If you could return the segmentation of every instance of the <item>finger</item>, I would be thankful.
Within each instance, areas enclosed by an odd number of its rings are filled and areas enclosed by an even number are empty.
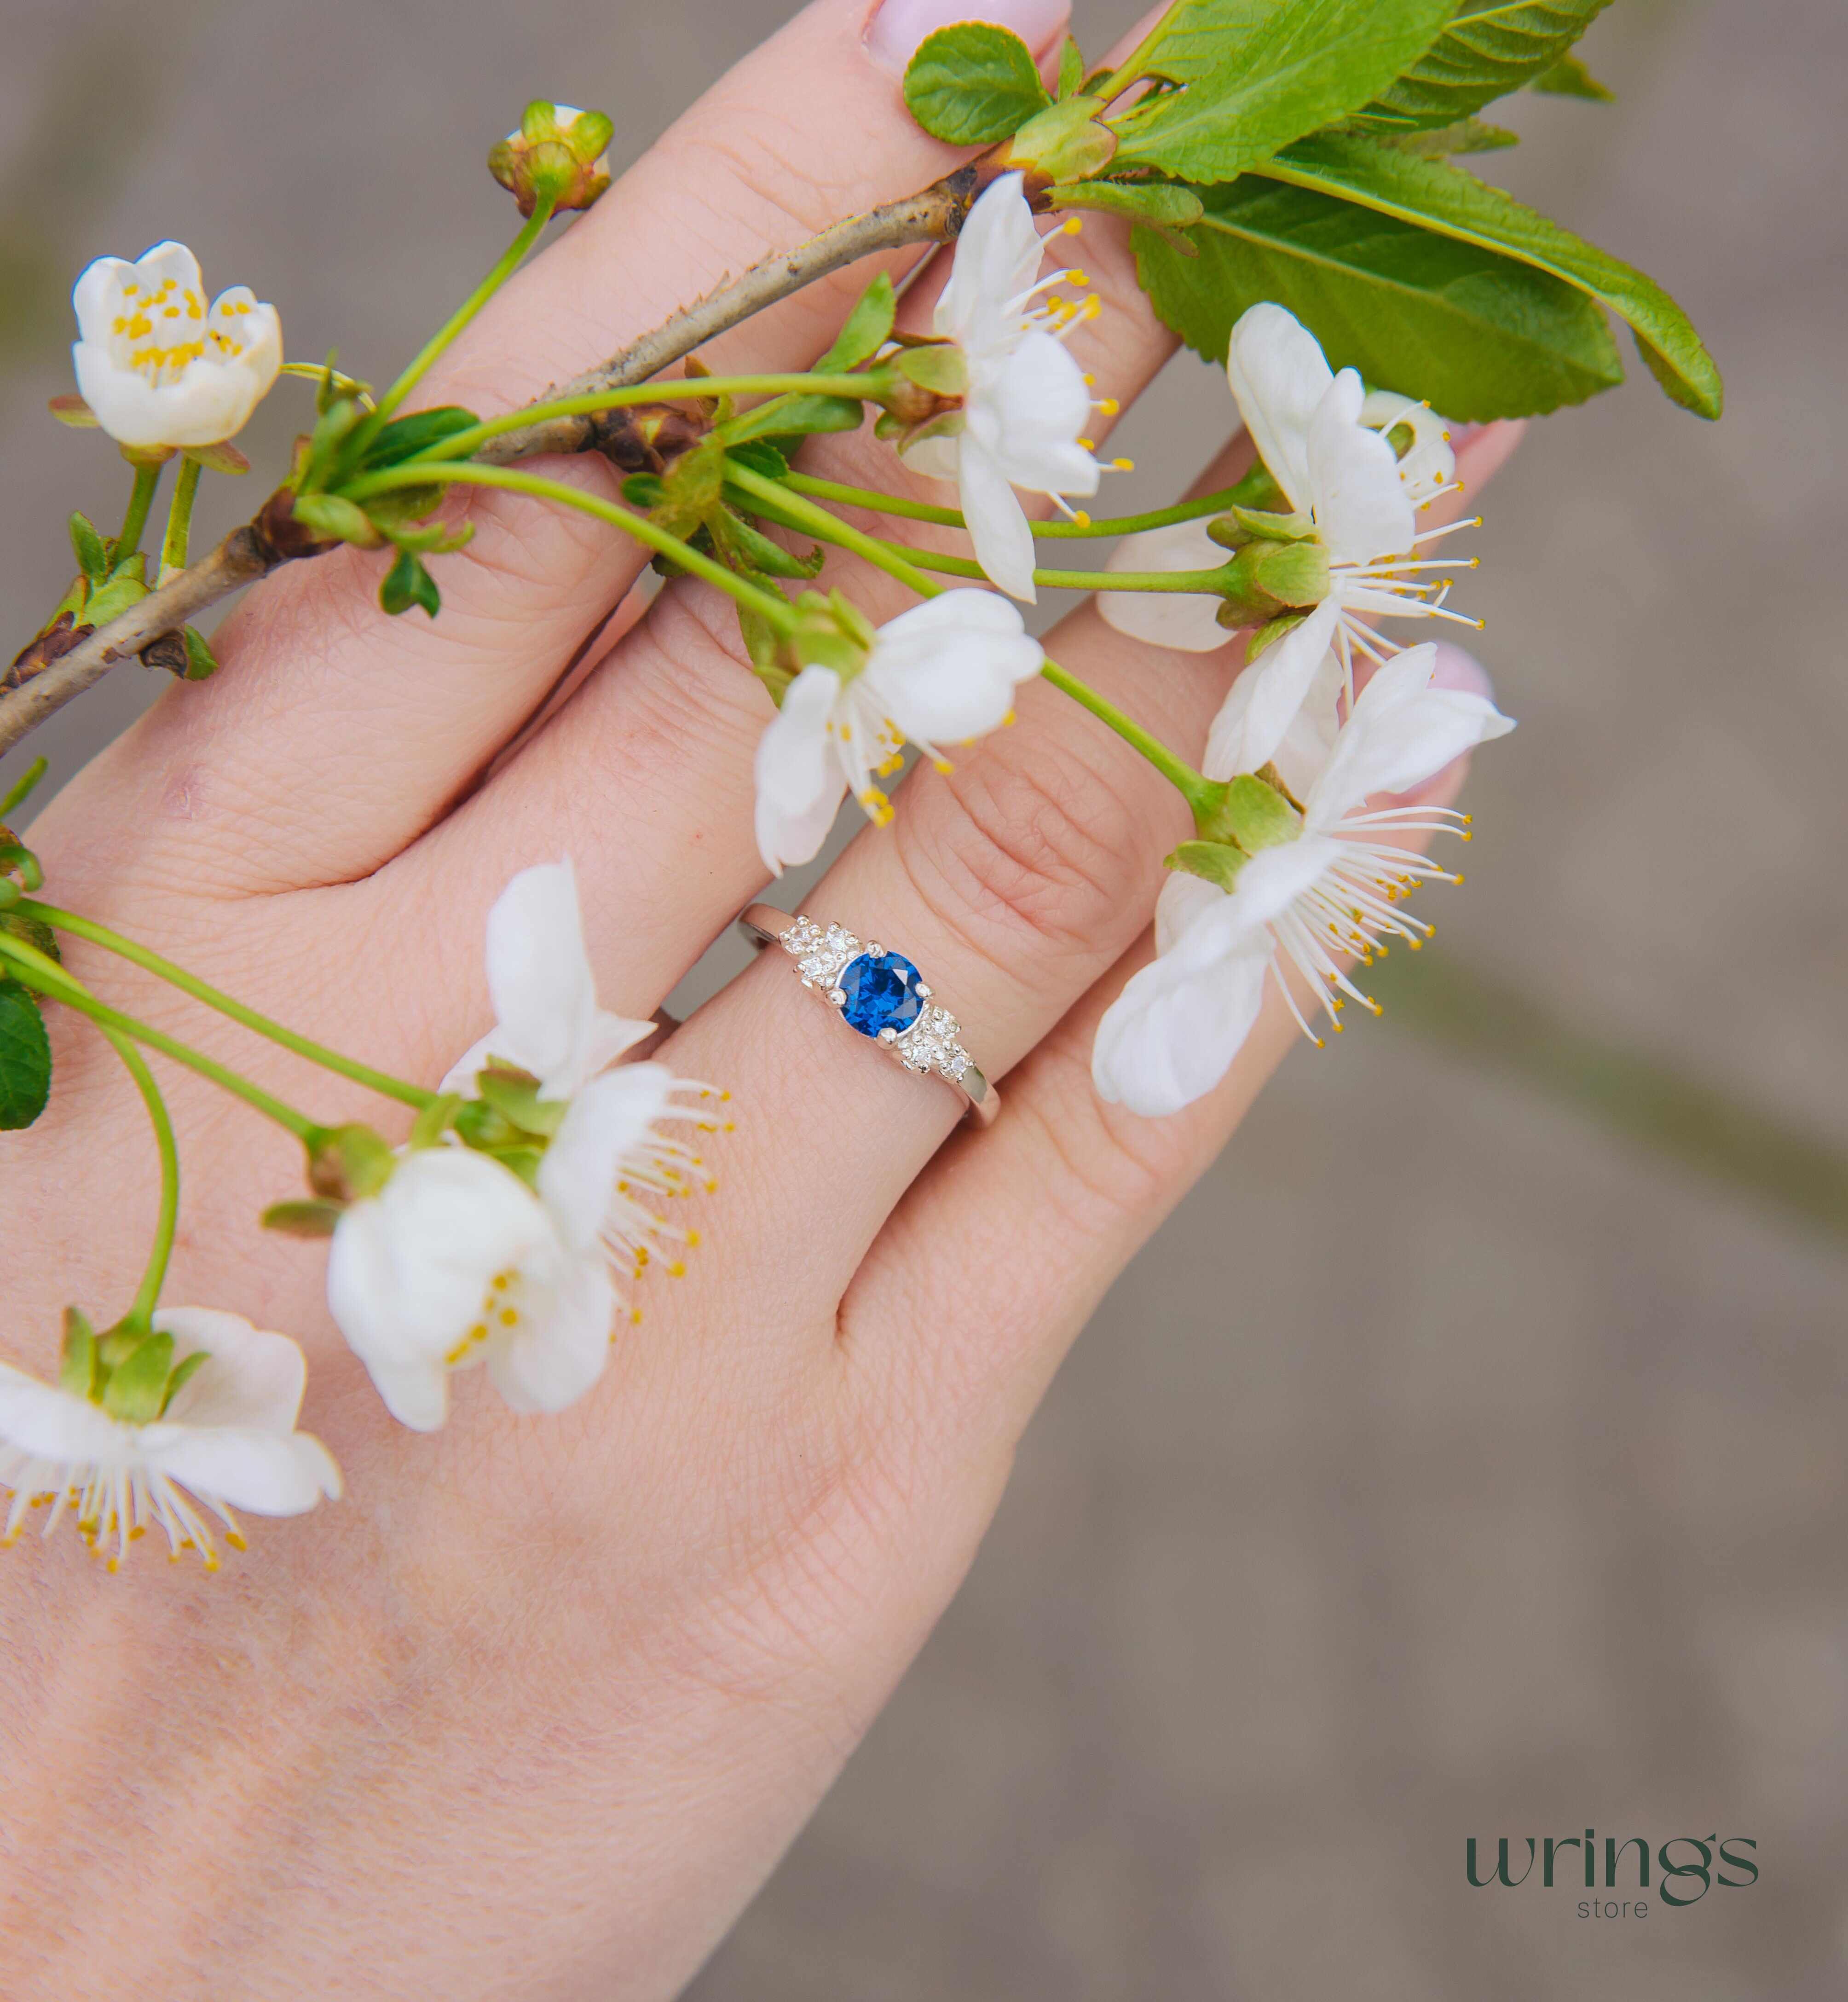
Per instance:
[[[563,508],[486,495],[471,502],[475,542],[438,567],[445,600],[441,619],[386,620],[374,601],[383,558],[345,550],[278,574],[223,629],[218,676],[159,706],[111,759],[110,782],[141,820],[176,776],[183,776],[195,818],[162,828],[191,834],[199,818],[262,804],[249,840],[221,864],[241,888],[263,888],[361,875],[427,825],[542,696],[582,640],[605,618],[637,572],[636,553],[606,528]],[[862,44],[865,0],[819,0],[714,87],[601,201],[491,304],[416,401],[459,399],[486,413],[509,407],[589,364],[774,248],[793,246],[828,222],[927,183],[956,157],[919,130],[904,109],[896,81]],[[869,263],[813,286],[734,333],[716,358],[764,367],[803,366],[821,348],[874,267]],[[608,492],[614,476],[602,462],[577,460],[559,476]],[[1027,24],[1046,34],[1051,9],[1035,0]]]
[[[1121,1270],[1219,1153],[1282,1059],[1305,1041],[1295,1016],[1274,984],[1251,1035],[1218,1087],[1177,1114],[1149,1120],[1100,1099],[1091,1082],[1091,1050],[1100,1019],[1153,950],[1148,934],[1086,995],[1009,1078],[1006,1116],[986,1133],[958,1135],[929,1163],[881,1233],[842,1303],[839,1325],[877,1435],[918,1463],[988,1456],[1005,1463],[1069,1345]],[[1449,806],[1463,788],[1469,761],[1458,759],[1398,803]],[[1490,694],[1487,676],[1469,654],[1443,647],[1437,678],[1442,685]],[[1315,996],[1299,984],[1298,1007],[1313,1006]]]
[[[1142,758],[1047,684],[1023,689],[1018,725],[971,746],[950,773],[915,771],[892,827],[857,838],[804,906],[912,959],[964,1027],[964,1042],[990,1078],[1003,1076],[1133,943],[1147,923],[1166,855],[1191,829],[1180,797]],[[941,1081],[906,1072],[863,1045],[796,983],[789,958],[773,948],[770,961],[718,996],[668,1047],[678,1069],[740,1082],[751,1111],[730,1153],[751,1194],[749,1217],[735,1216],[711,1253],[715,1277],[734,1259],[758,1271],[777,1265],[820,1302],[856,1267],[903,1191],[955,1122],[958,1104]],[[1123,642],[1087,606],[1057,628],[1048,650],[1185,757],[1197,760],[1229,677],[1222,655],[1171,656]],[[1461,457],[1465,480],[1499,446],[1487,437]],[[769,1071],[750,1076],[751,1056],[774,1052]],[[1208,476],[1215,486],[1232,474],[1229,459]]]

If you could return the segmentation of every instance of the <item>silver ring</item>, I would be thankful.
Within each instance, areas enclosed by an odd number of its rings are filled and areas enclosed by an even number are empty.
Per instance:
[[[818,992],[855,1032],[879,1045],[911,1072],[934,1074],[954,1087],[965,1100],[964,1115],[985,1128],[999,1110],[998,1093],[961,1041],[961,1030],[954,1016],[937,1003],[912,961],[877,942],[863,941],[842,926],[790,914],[763,903],[753,903],[737,920],[740,930],[757,947],[779,945],[790,956],[802,985]]]

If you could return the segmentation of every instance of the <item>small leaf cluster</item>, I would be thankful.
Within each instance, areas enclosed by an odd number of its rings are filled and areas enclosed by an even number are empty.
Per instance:
[[[1097,209],[1131,218],[1140,280],[1161,317],[1205,357],[1222,361],[1235,320],[1260,300],[1281,303],[1313,331],[1332,362],[1470,421],[1536,413],[1582,401],[1624,376],[1607,313],[1629,324],[1644,361],[1673,402],[1710,419],[1722,408],[1721,376],[1686,314],[1658,284],[1455,165],[1456,157],[1512,145],[1515,135],[1477,117],[1494,100],[1522,88],[1590,100],[1611,97],[1571,49],[1606,0],[1177,0],[1121,67],[1087,77],[1075,44],[1066,44],[1056,96],[1047,90],[1027,45],[990,24],[959,23],[928,37],[907,70],[906,101],[925,129],[952,143],[991,146],[997,169],[1020,168],[1038,207]]]

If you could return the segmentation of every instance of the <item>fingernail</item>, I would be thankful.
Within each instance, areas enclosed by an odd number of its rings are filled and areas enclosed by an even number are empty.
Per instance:
[[[1491,676],[1477,657],[1453,643],[1439,641],[1435,645],[1436,658],[1431,682],[1432,686],[1479,695],[1493,702],[1495,692]]]
[[[869,22],[863,37],[868,53],[878,66],[894,76],[901,76],[919,44],[937,29],[973,19],[1002,26],[1017,33],[1037,54],[1046,50],[1065,27],[1070,13],[1069,0],[983,0],[975,8],[959,0],[884,0]]]

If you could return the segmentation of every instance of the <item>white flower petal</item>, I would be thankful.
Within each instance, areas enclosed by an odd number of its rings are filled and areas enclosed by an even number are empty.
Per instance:
[[[676,1082],[671,1072],[659,1063],[636,1063],[598,1077],[576,1093],[540,1163],[538,1178],[540,1197],[556,1221],[567,1243],[581,1251],[596,1245],[617,1178],[619,1163],[645,1138],[650,1123],[668,1107]]]
[[[956,481],[959,473],[961,434],[932,434],[901,445],[899,457],[908,470],[926,477],[947,481]]]
[[[971,207],[958,237],[950,274],[935,310],[935,331],[978,352],[1005,336],[1004,314],[1034,283],[1039,270],[1044,247],[1023,193],[1023,176],[1017,172],[998,176]]]
[[[1262,461],[1295,508],[1307,507],[1310,494],[1307,442],[1311,418],[1332,382],[1331,372],[1313,336],[1282,307],[1267,302],[1249,308],[1233,327],[1229,347],[1228,373],[1232,391]]]
[[[1165,954],[1173,950],[1184,933],[1209,912],[1225,905],[1227,893],[1215,884],[1185,870],[1176,870],[1168,872],[1158,898],[1154,916],[1154,932],[1157,954]]]
[[[1100,481],[1100,469],[1093,455],[1077,442],[1090,425],[1093,403],[1079,365],[1062,342],[1041,328],[1030,328],[1021,334],[996,368],[978,371],[965,404],[968,433],[990,451],[1012,484],[1032,490],[1081,497],[1096,494]]]
[[[1428,644],[1406,650],[1386,663],[1362,690],[1337,737],[1327,766],[1306,802],[1307,824],[1314,829],[1329,828],[1374,794],[1401,792],[1413,787],[1474,746],[1507,734],[1515,724],[1484,697],[1462,691],[1430,686],[1437,659],[1435,647]]]
[[[1320,539],[1334,563],[1362,564],[1387,555],[1409,552],[1416,529],[1413,504],[1399,477],[1397,462],[1385,438],[1359,422],[1365,393],[1357,372],[1344,368],[1336,378],[1311,418],[1306,449],[1310,500]]]
[[[992,591],[952,590],[919,605],[881,627],[866,667],[852,689],[856,700],[871,705],[873,723],[887,716],[912,741],[935,745],[967,741],[1000,726],[1013,707],[1016,685],[1039,673],[1044,657],[1038,642],[1026,633],[1017,608]]]
[[[598,1380],[607,1363],[615,1299],[609,1279],[600,1265],[579,1259],[560,1275],[542,1326],[524,1327],[490,1346],[487,1362],[492,1381],[510,1408],[520,1414],[559,1411],[577,1400]]]
[[[1033,535],[1023,507],[1000,466],[968,431],[960,440],[958,480],[961,507],[977,562],[993,584],[1023,602],[1036,602]]]
[[[269,1516],[286,1516],[305,1512],[324,1498],[337,1499],[343,1491],[340,1471],[324,1446],[311,1435],[251,1428],[189,1425],[161,1421],[141,1428],[138,1441],[146,1465],[200,1495],[212,1497],[235,1508]]]
[[[841,692],[840,677],[826,668],[812,665],[804,669],[785,693],[783,703],[759,740],[755,760],[756,839],[765,864],[773,874],[813,859],[830,829],[848,785],[828,736],[828,726]]]
[[[1304,705],[1321,664],[1327,658],[1339,619],[1339,605],[1326,598],[1304,621],[1267,647],[1234,682],[1209,732],[1202,769],[1208,777],[1222,780],[1259,769],[1269,762]]]
[[[45,1383],[10,1365],[0,1363],[0,1442],[31,1458],[55,1463],[106,1463],[126,1456],[133,1433],[87,1400]]]
[[[1099,613],[1112,630],[1146,643],[1187,652],[1213,652],[1231,643],[1234,633],[1218,623],[1217,613],[1222,600],[1215,595],[1140,591],[1104,591],[1095,600]],[[1104,567],[1111,572],[1175,572],[1220,568],[1230,560],[1230,552],[1210,539],[1208,519],[1202,518],[1147,530],[1121,539],[1112,551]]]
[[[193,1426],[237,1427],[288,1435],[295,1429],[306,1382],[306,1365],[300,1347],[286,1335],[259,1329],[235,1313],[201,1307],[183,1306],[158,1310],[152,1317],[152,1327],[173,1337],[175,1363],[203,1350],[211,1358],[183,1384],[165,1414],[166,1422]]]

